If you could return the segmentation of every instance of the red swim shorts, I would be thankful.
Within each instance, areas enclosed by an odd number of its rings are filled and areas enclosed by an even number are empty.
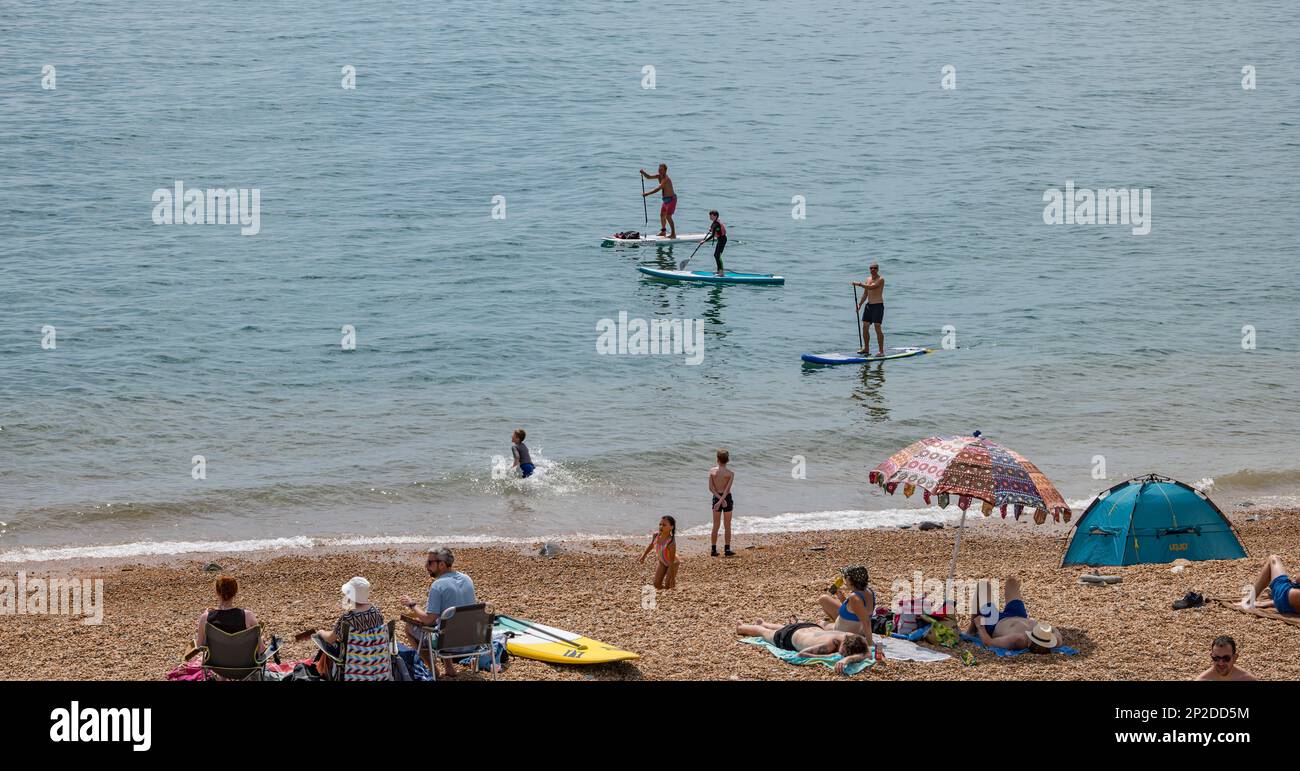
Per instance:
[[[661,213],[670,216],[674,214],[677,202],[677,196],[673,196],[668,198],[664,198],[661,205]]]

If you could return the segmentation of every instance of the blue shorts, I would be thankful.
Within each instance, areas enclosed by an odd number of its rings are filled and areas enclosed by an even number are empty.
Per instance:
[[[992,637],[998,621],[1004,618],[1013,617],[1028,618],[1026,607],[1023,600],[1018,599],[1008,602],[1001,612],[1001,614],[994,617],[992,623],[984,623],[985,631]],[[983,612],[982,608],[980,616],[986,618],[991,617],[991,614]]]
[[[1293,607],[1288,598],[1289,590],[1300,588],[1300,584],[1293,583],[1287,575],[1283,574],[1274,578],[1269,586],[1274,607],[1279,613],[1290,614],[1300,614],[1300,610]]]
[[[534,464],[528,463],[523,463],[520,467],[523,478],[527,478],[531,476],[534,472],[535,468]]]

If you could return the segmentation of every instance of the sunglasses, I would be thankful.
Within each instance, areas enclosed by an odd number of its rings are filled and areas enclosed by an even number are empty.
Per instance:
[[[1211,658],[1213,662],[1220,663],[1229,663],[1232,659],[1232,655],[1217,656],[1219,655],[1212,655]]]

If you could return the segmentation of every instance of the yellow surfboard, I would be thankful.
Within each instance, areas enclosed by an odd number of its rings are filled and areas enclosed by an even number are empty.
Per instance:
[[[638,654],[612,647],[602,642],[570,632],[523,619],[497,615],[494,627],[494,633],[508,632],[507,649],[511,655],[549,663],[581,665],[605,663],[638,659]]]

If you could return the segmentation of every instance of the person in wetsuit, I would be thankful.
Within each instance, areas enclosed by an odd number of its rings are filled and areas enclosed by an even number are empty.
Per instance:
[[[709,215],[711,223],[708,235],[701,243],[705,243],[712,239],[716,241],[714,256],[718,276],[725,276],[721,255],[727,244],[727,231],[725,226],[720,220],[718,210],[710,210]]]

